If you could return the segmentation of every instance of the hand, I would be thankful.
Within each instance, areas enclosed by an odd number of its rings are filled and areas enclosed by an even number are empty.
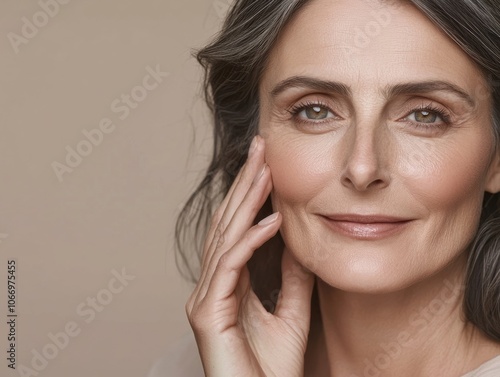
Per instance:
[[[186,312],[195,335],[206,376],[212,377],[272,377],[298,377],[304,374],[304,356],[307,344],[310,321],[310,302],[315,277],[303,268],[285,248],[282,259],[282,287],[274,314],[267,312],[252,289],[246,264],[256,250],[277,233],[281,224],[282,218],[280,213],[274,213],[252,227],[253,220],[271,192],[272,185],[270,169],[264,162],[264,140],[257,135],[250,148],[249,157],[214,216],[203,250],[201,278],[186,305]]]

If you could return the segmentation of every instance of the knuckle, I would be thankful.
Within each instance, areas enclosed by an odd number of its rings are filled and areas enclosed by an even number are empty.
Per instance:
[[[208,233],[206,234],[215,233],[216,228],[217,229],[220,225],[220,223],[223,217],[223,209],[220,207],[215,210],[215,211],[212,216],[209,224]]]
[[[225,228],[222,222],[220,222],[215,232],[214,238],[216,239],[216,249],[222,248],[221,247],[224,245],[225,241]]]
[[[254,249],[256,248],[255,235],[257,231],[254,227],[252,227],[246,232],[244,234],[241,239],[241,241],[245,247],[248,247]]]
[[[227,253],[222,254],[217,264],[217,268],[222,269],[226,269],[229,267],[229,263],[230,257],[229,252],[225,252]]]
[[[192,329],[198,332],[202,332],[206,330],[206,323],[207,317],[201,307],[199,307],[195,310],[193,310],[189,318],[189,322]]]
[[[190,323],[191,327],[195,327],[198,321],[198,317],[197,315],[198,309],[193,306],[192,305],[189,309],[188,305],[186,305],[186,311],[190,310],[189,311],[189,314],[187,315],[189,323]]]

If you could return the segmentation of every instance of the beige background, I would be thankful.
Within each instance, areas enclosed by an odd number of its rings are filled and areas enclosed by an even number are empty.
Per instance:
[[[189,330],[184,311],[184,303],[192,287],[181,279],[175,267],[172,247],[173,222],[182,202],[202,172],[210,143],[210,134],[199,93],[200,70],[190,55],[190,48],[202,46],[218,28],[229,0],[110,0],[60,1],[57,10],[53,5],[55,0],[13,0],[0,2],[0,154],[0,350],[7,355],[7,260],[17,259],[17,365],[32,368],[33,350],[40,352],[52,341],[49,335],[63,332],[67,324],[73,323],[80,330],[36,375],[44,377],[145,376],[154,361]],[[53,167],[54,161],[66,165],[67,146],[74,149],[86,139],[82,131],[94,129],[108,117],[115,128],[73,168],[58,178]],[[169,74],[157,87],[146,92],[146,98],[123,119],[124,112],[112,111],[111,104],[143,83],[148,66]],[[121,292],[107,296],[108,285],[122,269],[134,277]],[[9,33],[22,35],[25,19],[41,24],[17,49],[9,39]],[[95,318],[79,313],[90,296],[109,302],[93,312]],[[0,362],[0,376],[24,375],[8,369],[3,355]],[[42,16],[42,3],[52,3],[52,15]],[[113,290],[121,285],[113,281]],[[135,95],[145,94],[138,88]]]

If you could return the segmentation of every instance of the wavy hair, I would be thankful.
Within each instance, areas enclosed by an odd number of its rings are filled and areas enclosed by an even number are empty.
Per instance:
[[[237,173],[246,159],[250,141],[258,131],[259,115],[259,102],[258,91],[260,80],[270,52],[281,31],[294,14],[308,4],[311,0],[236,0],[228,14],[221,30],[212,43],[197,52],[196,57],[204,70],[204,96],[213,118],[213,150],[211,160],[205,175],[186,203],[177,219],[175,234],[177,266],[184,277],[194,282],[197,278],[203,241],[214,210],[229,189]],[[492,131],[497,153],[500,130],[500,7],[496,0],[400,0],[413,4],[461,47],[482,71],[488,84],[487,90],[492,100]],[[470,247],[464,294],[464,316],[491,338],[500,342],[500,203],[497,194],[485,193],[482,213],[477,234]],[[254,290],[268,311],[273,311],[281,284],[280,260],[283,241],[279,234],[255,253],[248,265]],[[255,221],[272,212],[269,199]],[[313,294],[313,312],[318,298]],[[273,249],[272,254],[264,251],[269,248]]]

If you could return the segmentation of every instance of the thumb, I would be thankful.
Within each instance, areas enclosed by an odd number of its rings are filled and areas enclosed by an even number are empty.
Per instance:
[[[282,258],[282,284],[281,291],[277,306],[274,314],[280,318],[287,319],[294,321],[300,321],[300,324],[309,326],[310,321],[311,303],[311,299],[315,278],[314,274],[309,271],[298,262],[285,246]]]

